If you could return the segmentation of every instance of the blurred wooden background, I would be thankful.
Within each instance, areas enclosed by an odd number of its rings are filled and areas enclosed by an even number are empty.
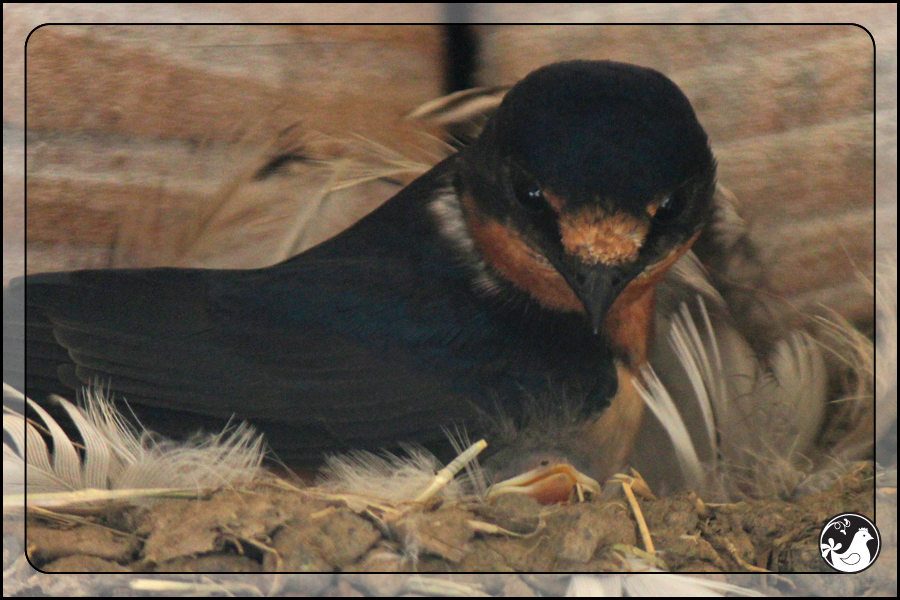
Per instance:
[[[401,118],[419,104],[444,93],[444,28],[439,25],[372,26],[368,25],[50,25],[27,33],[42,21],[236,21],[263,19],[298,23],[328,20],[439,22],[446,17],[442,5],[277,5],[269,12],[260,5],[150,5],[145,15],[123,5],[4,5],[4,283],[21,272],[116,264],[116,246],[126,235],[133,246],[156,209],[172,222],[199,214],[291,127],[292,134],[361,135],[420,161],[436,161],[442,146],[420,125]],[[865,29],[850,25],[477,25],[472,30],[478,45],[476,85],[511,84],[539,65],[570,58],[622,60],[660,69],[683,88],[710,135],[720,166],[720,181],[735,193],[771,276],[771,291],[803,307],[823,303],[860,322],[872,319],[872,300],[857,275],[873,278],[875,256],[874,227],[879,222],[879,249],[896,249],[896,12],[892,5],[688,5],[528,5],[459,5],[472,21],[610,21],[725,22],[739,20],[852,20],[871,27],[877,48]],[[375,192],[351,207],[348,200],[333,204],[313,242],[355,221],[388,196]],[[876,125],[880,163],[875,177]],[[27,242],[27,266],[18,249]]]

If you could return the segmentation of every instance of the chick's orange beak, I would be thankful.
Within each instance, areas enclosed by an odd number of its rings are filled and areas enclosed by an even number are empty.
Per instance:
[[[597,481],[580,472],[572,464],[559,462],[550,462],[516,476],[495,484],[488,490],[488,498],[493,498],[503,494],[512,493],[519,493],[531,495],[541,504],[550,504],[564,502],[570,499],[577,486],[594,493],[599,493],[600,485]]]

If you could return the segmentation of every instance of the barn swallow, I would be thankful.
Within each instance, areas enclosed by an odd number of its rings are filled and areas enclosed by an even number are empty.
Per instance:
[[[318,462],[323,452],[387,448],[409,441],[445,451],[445,428],[458,425],[479,436],[499,413],[514,420],[535,399],[577,421],[581,447],[589,447],[587,471],[599,480],[613,471],[629,451],[642,414],[642,402],[632,383],[652,344],[655,287],[673,263],[688,250],[711,216],[716,166],[706,135],[685,95],[670,79],[652,69],[608,61],[569,61],[539,68],[510,89],[476,141],[436,165],[362,220],[340,234],[284,262],[257,270],[220,270],[171,268],[101,270],[32,274],[11,284],[24,290],[26,310],[26,390],[34,398],[53,392],[69,395],[96,381],[124,400],[146,428],[181,438],[197,429],[217,429],[230,419],[249,421],[262,431],[277,456],[291,466]]]

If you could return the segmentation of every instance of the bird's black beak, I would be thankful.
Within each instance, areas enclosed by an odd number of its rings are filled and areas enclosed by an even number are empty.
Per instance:
[[[621,292],[634,277],[634,272],[631,267],[611,266],[601,264],[587,265],[582,263],[565,270],[569,273],[564,275],[567,281],[583,304],[589,320],[594,335],[598,335],[605,317]]]

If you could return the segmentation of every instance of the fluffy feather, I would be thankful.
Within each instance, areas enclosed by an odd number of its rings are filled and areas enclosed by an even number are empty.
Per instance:
[[[4,384],[4,395],[20,402],[27,402],[44,423],[42,428],[52,445],[52,452],[39,430],[39,425],[26,420],[21,412],[4,407],[4,441],[4,495],[28,493],[28,505],[39,505],[43,501],[59,505],[61,498],[35,498],[36,494],[47,494],[87,490],[131,490],[140,495],[136,490],[185,489],[197,491],[250,482],[262,474],[263,440],[248,424],[241,424],[215,435],[196,437],[184,443],[158,439],[149,432],[136,430],[96,388],[87,390],[83,409],[62,398],[55,399],[71,420],[84,442],[79,446],[69,438],[54,418],[41,407]],[[28,469],[27,490],[23,484],[24,470]],[[74,499],[80,502],[86,498],[78,494]]]
[[[352,452],[340,455],[331,455],[326,457],[317,482],[320,487],[330,492],[372,497],[392,503],[410,502],[426,491],[435,479],[435,473],[443,469],[440,461],[425,449],[409,446],[406,450],[406,455],[401,456],[389,453],[379,455],[369,452]],[[438,497],[444,500],[453,500],[462,497],[467,491],[460,480],[454,479],[441,488]]]
[[[749,474],[757,485],[770,479],[767,468],[776,463],[801,465],[821,427],[827,395],[827,376],[820,349],[806,333],[794,331],[787,339],[777,342],[770,355],[761,361],[741,335],[723,316],[711,316],[700,299],[695,317],[685,303],[672,318],[667,343],[690,386],[686,391],[682,386],[681,407],[686,400],[700,411],[702,427],[694,427],[691,433],[667,390],[653,371],[644,373],[648,388],[644,394],[647,405],[661,423],[672,442],[685,480],[692,488],[713,493],[723,483],[729,498],[741,491],[759,492],[759,487],[740,485]],[[703,473],[713,471],[717,477],[703,485]],[[667,377],[672,377],[673,366],[670,360],[665,366]],[[704,465],[697,457],[701,454],[713,458]],[[652,472],[638,463],[637,468],[643,473]],[[698,454],[697,445],[706,449]]]

